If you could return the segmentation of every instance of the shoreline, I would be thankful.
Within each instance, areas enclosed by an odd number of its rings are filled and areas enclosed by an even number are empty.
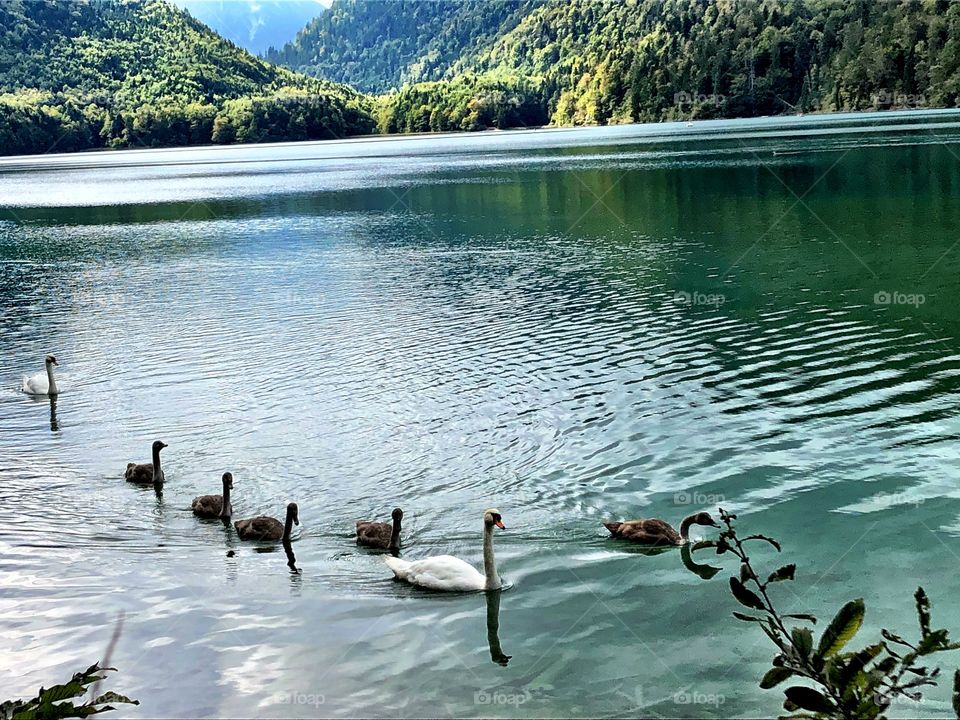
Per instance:
[[[161,153],[206,152],[231,149],[244,150],[313,146],[362,145],[389,142],[408,142],[420,140],[447,140],[581,132],[608,131],[619,129],[650,130],[645,135],[671,134],[671,130],[708,129],[719,126],[728,127],[732,124],[754,125],[779,124],[791,126],[809,124],[814,125],[825,120],[857,121],[869,118],[896,118],[913,119],[955,114],[960,114],[960,107],[954,108],[911,108],[892,110],[866,110],[703,119],[565,126],[516,127],[503,129],[493,128],[477,131],[457,131],[358,135],[341,138],[317,140],[296,140],[262,143],[208,144],[164,147],[96,148],[72,152],[8,155],[0,155],[0,172],[9,171],[17,164],[35,165],[69,158],[89,156],[104,157],[126,157],[148,153]]]

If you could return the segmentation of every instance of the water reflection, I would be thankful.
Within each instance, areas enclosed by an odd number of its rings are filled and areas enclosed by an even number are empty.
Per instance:
[[[58,432],[60,428],[57,413],[57,396],[53,395],[49,396],[50,412],[50,428],[52,432]]]
[[[298,574],[302,571],[296,567],[296,558],[292,548],[292,544],[289,538],[285,537],[282,541],[282,545],[287,558],[287,563],[292,573]]]
[[[499,635],[499,613],[502,590],[492,590],[485,593],[487,608],[486,622],[487,626],[487,638],[491,659],[494,663],[506,667],[512,656],[506,655],[502,650]]]
[[[722,568],[717,567],[705,564],[700,564],[693,561],[691,545],[686,542],[681,548],[681,559],[684,566],[690,571],[697,575],[704,580],[709,580],[715,576]]]

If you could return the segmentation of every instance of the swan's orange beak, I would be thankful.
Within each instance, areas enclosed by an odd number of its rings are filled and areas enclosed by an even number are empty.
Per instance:
[[[494,521],[496,526],[501,529],[506,529],[505,526],[501,520]]]

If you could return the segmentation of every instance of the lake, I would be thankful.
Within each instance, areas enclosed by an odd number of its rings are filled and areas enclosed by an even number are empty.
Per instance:
[[[780,712],[782,692],[757,687],[774,649],[756,627],[735,620],[727,579],[737,567],[708,551],[693,558],[725,569],[709,582],[686,569],[679,550],[650,555],[608,538],[602,521],[658,516],[673,523],[698,510],[735,510],[741,530],[780,538],[784,553],[759,549],[753,559],[766,570],[795,561],[798,583],[777,586],[774,596],[788,612],[813,612],[823,627],[845,601],[862,596],[868,609],[859,647],[888,627],[912,639],[918,634],[912,594],[922,584],[932,599],[934,624],[960,634],[960,351],[960,112],[935,111],[782,118],[272,145],[0,159],[0,682],[3,696],[25,696],[101,659],[121,610],[126,622],[109,662],[120,669],[104,686],[141,700],[110,717],[594,717],[598,716],[769,717]],[[497,506],[508,529],[495,534],[498,567],[508,587],[499,595],[437,595],[394,582],[380,555],[354,545],[355,519],[386,519],[397,504],[404,509],[404,558],[449,552],[480,566],[483,509]],[[232,529],[191,516],[192,497],[219,491],[223,471],[235,474],[234,517],[281,513],[289,500],[301,507],[293,573],[283,552],[238,541]],[[167,441],[163,495],[123,482],[126,462],[147,462],[154,439]],[[62,393],[55,404],[18,393],[21,375],[41,371],[48,351],[58,355]],[[918,705],[896,704],[893,716],[949,716],[949,676]],[[938,658],[947,677],[960,662],[954,653]]]

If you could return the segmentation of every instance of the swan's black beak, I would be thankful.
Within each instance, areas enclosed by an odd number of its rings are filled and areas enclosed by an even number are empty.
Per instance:
[[[502,520],[496,520],[495,523],[496,526],[501,529],[506,529],[504,524],[503,524]]]

